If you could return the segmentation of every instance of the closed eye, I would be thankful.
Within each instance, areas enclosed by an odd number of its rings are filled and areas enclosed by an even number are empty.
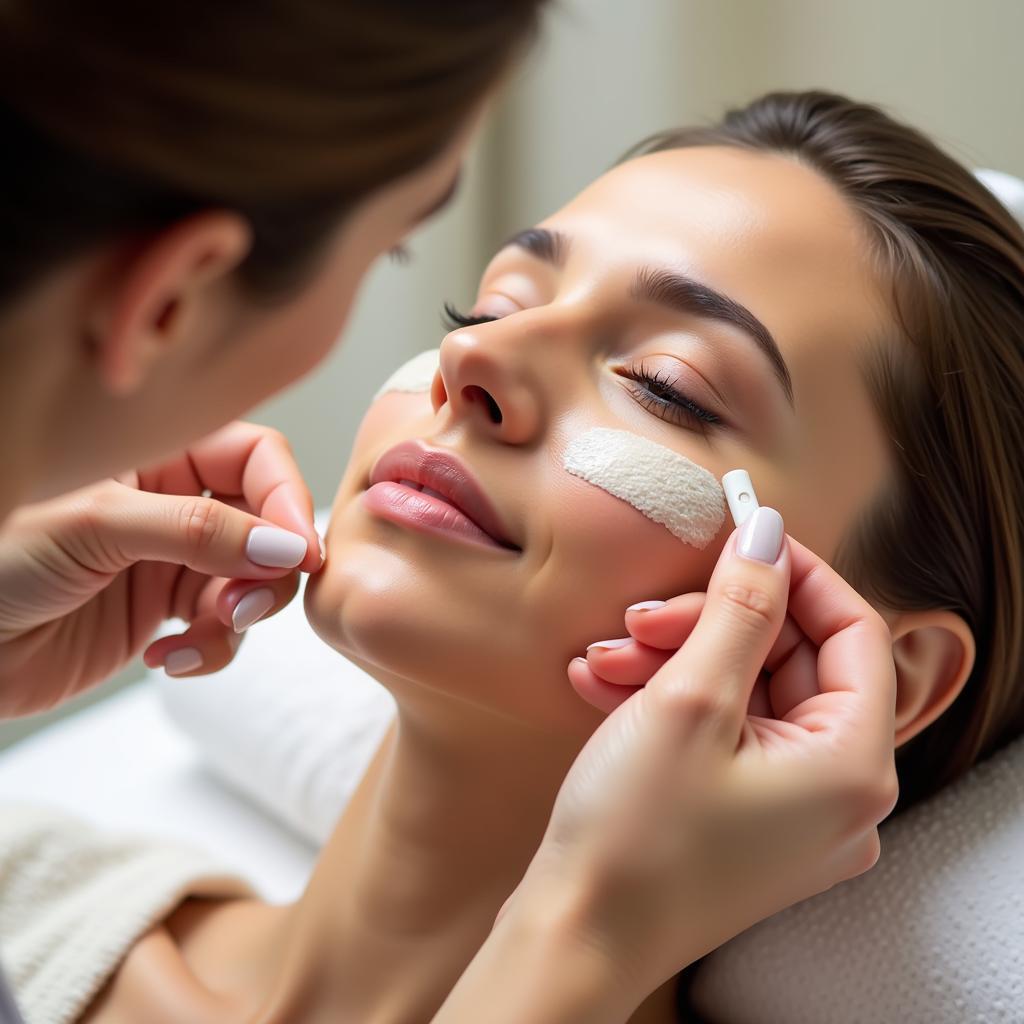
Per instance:
[[[638,367],[619,369],[619,373],[631,381],[630,390],[635,398],[642,406],[661,418],[681,425],[695,426],[705,433],[707,428],[722,425],[722,419],[695,402],[678,389],[678,384],[665,371],[653,371],[642,363]]]

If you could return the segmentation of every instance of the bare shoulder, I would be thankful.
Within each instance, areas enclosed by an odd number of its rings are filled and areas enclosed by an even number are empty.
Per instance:
[[[204,991],[187,967],[167,928],[161,925],[147,932],[132,948],[111,977],[79,1019],[78,1024],[137,1024],[142,1021],[152,1024],[217,1024],[216,1008],[208,992]]]

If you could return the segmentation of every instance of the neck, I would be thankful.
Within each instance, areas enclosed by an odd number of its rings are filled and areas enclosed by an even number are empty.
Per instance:
[[[301,977],[293,973],[279,990],[287,1009],[293,1012],[296,998],[308,998],[311,984],[321,992],[315,1001],[331,1005],[336,1019],[386,1023],[430,1018],[487,935],[498,911],[522,876],[542,836],[557,789],[577,750],[572,743],[462,705],[441,721],[435,706],[430,717],[405,704],[321,857],[311,883],[293,915],[287,946],[303,949]]]

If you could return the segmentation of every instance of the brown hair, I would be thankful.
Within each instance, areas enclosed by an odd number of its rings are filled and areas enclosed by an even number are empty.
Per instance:
[[[254,244],[241,276],[260,290],[289,288],[350,206],[379,187],[421,166],[443,149],[533,31],[543,0],[247,0],[204,3],[187,0],[155,5],[121,0],[5,0],[0,6],[0,136],[5,156],[0,166],[0,302],[8,299],[64,259],[103,239],[156,227],[203,208],[226,207],[244,214],[253,226]]]
[[[716,126],[669,132],[642,143],[630,155],[688,146],[728,145],[789,155],[824,175],[863,217],[891,291],[899,335],[871,348],[863,370],[892,443],[894,474],[887,488],[845,540],[835,567],[869,599],[895,610],[948,609],[962,616],[974,633],[978,657],[963,692],[944,716],[899,750],[900,810],[932,793],[1024,730],[1024,417],[1024,232],[1015,220],[975,177],[921,134],[873,107],[821,92],[773,93],[730,113]]]

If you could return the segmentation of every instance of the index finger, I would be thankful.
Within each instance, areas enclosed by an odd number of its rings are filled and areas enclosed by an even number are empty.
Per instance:
[[[218,495],[236,495],[241,497],[254,514],[304,537],[308,544],[308,555],[298,568],[308,572],[318,570],[322,563],[319,538],[313,524],[313,501],[286,439],[279,431],[265,426],[244,422],[234,422],[190,447],[186,453],[203,485]]]

